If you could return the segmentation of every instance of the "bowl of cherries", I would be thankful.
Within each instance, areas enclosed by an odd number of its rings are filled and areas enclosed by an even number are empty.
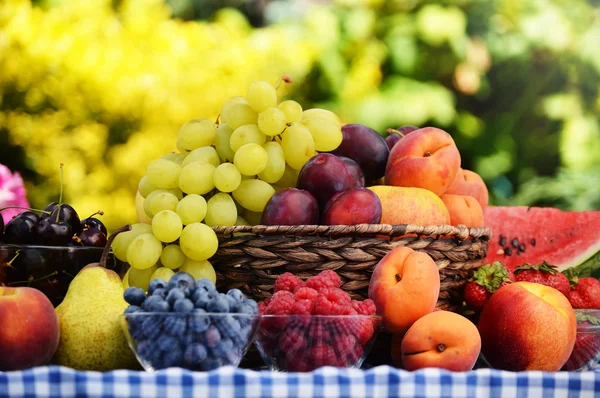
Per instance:
[[[25,209],[10,220],[4,220],[0,213],[0,283],[9,286],[27,286],[42,290],[56,307],[62,301],[70,283],[79,270],[89,263],[98,262],[107,241],[107,229],[98,217],[104,214],[100,211],[82,220],[73,207],[67,204],[53,202],[47,205],[43,210]],[[110,254],[106,266],[120,274],[124,272],[125,265]]]

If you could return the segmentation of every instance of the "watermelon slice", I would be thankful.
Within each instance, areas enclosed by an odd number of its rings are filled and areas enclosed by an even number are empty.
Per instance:
[[[578,275],[600,277],[600,211],[568,212],[553,208],[529,207],[512,207],[488,206],[484,212],[484,225],[492,229],[493,234],[484,264],[500,261],[510,269],[525,263],[536,264],[545,261],[562,271],[569,268],[576,268]]]

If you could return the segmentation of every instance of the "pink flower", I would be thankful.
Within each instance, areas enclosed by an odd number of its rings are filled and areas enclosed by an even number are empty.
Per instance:
[[[0,208],[11,206],[31,207],[30,206],[26,196],[26,190],[21,176],[18,172],[13,173],[4,165],[0,164]],[[7,209],[0,212],[6,225],[15,215],[25,210],[19,209]]]

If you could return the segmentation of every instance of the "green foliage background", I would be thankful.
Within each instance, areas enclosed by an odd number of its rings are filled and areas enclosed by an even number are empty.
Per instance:
[[[39,2],[8,0],[0,6],[0,161],[26,177],[31,202],[39,207],[58,197],[58,162],[66,162],[67,200],[83,213],[103,208],[111,228],[133,221],[135,188],[148,162],[173,149],[178,126],[192,117],[216,117],[221,103],[229,96],[243,94],[251,81],[259,78],[273,81],[283,73],[295,80],[286,95],[301,102],[304,107],[321,106],[337,112],[346,123],[366,123],[384,135],[387,128],[409,124],[441,127],[453,135],[461,151],[463,167],[477,171],[487,183],[493,204],[557,206],[566,210],[600,209],[600,10],[598,2],[579,0],[404,1],[364,0],[339,0],[328,6],[308,6],[286,1],[273,2],[258,10],[253,3],[232,2],[211,4],[191,0],[151,1],[70,0]],[[264,27],[251,27],[248,17]]]

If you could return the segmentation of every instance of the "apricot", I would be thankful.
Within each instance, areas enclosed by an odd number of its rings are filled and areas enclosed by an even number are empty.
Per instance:
[[[394,186],[423,188],[431,191],[437,195],[443,194],[455,180],[461,163],[460,154],[451,135],[440,129],[427,127],[412,132],[404,136],[393,148],[390,153],[386,167],[385,184]]]
[[[470,196],[446,194],[439,196],[448,210],[450,217],[450,224],[456,226],[461,224],[473,228],[479,228],[484,226],[484,222],[483,211],[476,199]]]
[[[367,188],[376,193],[380,200],[382,209],[381,224],[388,224],[445,225],[450,223],[450,216],[448,210],[441,199],[436,195],[426,189],[402,187],[386,186],[379,185]]]
[[[487,187],[484,181],[477,173],[470,170],[460,168],[458,172],[455,180],[448,188],[445,193],[447,194],[471,196],[477,200],[483,211],[487,207],[489,200],[489,195]]]
[[[400,361],[405,369],[410,371],[430,367],[442,368],[452,371],[468,371],[472,369],[478,358],[481,347],[481,339],[476,326],[466,318],[456,313],[445,311],[438,311],[427,314],[415,322],[406,333],[401,342],[401,356]],[[392,353],[397,355],[398,349],[393,347]],[[394,363],[399,362],[396,357]]]
[[[382,316],[384,325],[390,333],[404,333],[418,319],[434,310],[439,296],[440,286],[439,270],[433,259],[426,253],[418,252],[406,247],[399,247],[392,250],[381,259],[374,269],[369,286],[368,295],[375,303],[378,314]]]

